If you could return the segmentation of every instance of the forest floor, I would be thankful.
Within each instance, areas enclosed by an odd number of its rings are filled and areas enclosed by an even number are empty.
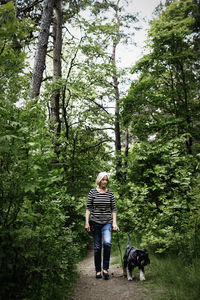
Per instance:
[[[122,269],[119,264],[115,263],[116,259],[113,257],[111,257],[111,262],[109,272],[110,276],[110,280],[99,279],[95,278],[94,264],[93,251],[94,250],[90,249],[86,258],[81,261],[78,266],[79,276],[75,288],[74,293],[71,300],[144,300],[151,300],[160,299],[159,295],[163,295],[163,291],[152,289],[144,284],[149,280],[146,275],[146,281],[139,281],[139,273],[136,269],[135,273],[135,277],[133,281],[128,281],[127,278],[124,278]]]

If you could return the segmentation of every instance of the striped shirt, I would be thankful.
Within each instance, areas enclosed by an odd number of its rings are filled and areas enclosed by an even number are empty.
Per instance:
[[[100,224],[112,223],[112,212],[116,212],[116,208],[115,199],[112,191],[108,189],[107,192],[103,193],[99,193],[96,188],[92,188],[88,194],[87,205],[86,209],[90,211],[90,220]]]

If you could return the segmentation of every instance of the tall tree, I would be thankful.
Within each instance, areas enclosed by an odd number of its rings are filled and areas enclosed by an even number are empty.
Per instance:
[[[125,8],[128,3],[125,1],[115,0],[117,1],[99,1],[95,2],[92,11],[96,18],[96,20],[92,20],[88,26],[89,27],[90,39],[95,39],[96,45],[101,49],[101,53],[98,58],[101,56],[105,67],[109,70],[104,80],[110,85],[107,94],[107,96],[114,105],[114,114],[110,113],[114,123],[114,138],[116,179],[119,180],[122,178],[122,143],[120,123],[120,99],[123,95],[120,91],[120,83],[122,80],[124,69],[123,71],[119,68],[117,58],[117,52],[119,44],[127,43],[133,40],[135,24],[137,20],[136,15],[132,15],[126,12]]]
[[[191,153],[193,142],[199,139],[199,119],[198,82],[197,71],[199,68],[199,61],[197,51],[198,45],[196,41],[193,37],[194,19],[192,16],[195,6],[191,0],[186,1],[175,1],[168,6],[161,14],[159,18],[153,21],[149,33],[149,38],[148,42],[150,53],[144,56],[132,69],[133,72],[140,72],[139,79],[133,82],[125,103],[124,119],[132,124],[132,131],[141,139],[148,139],[149,135],[154,135],[168,139],[182,134],[186,134],[186,144],[188,152]]]
[[[116,23],[116,34],[114,39],[113,40],[112,57],[111,55],[113,67],[113,73],[112,77],[113,81],[113,85],[115,94],[115,142],[116,162],[116,179],[119,180],[121,179],[121,170],[120,170],[122,165],[121,158],[121,140],[120,123],[119,104],[120,96],[119,85],[119,81],[117,73],[117,68],[116,57],[117,45],[119,44],[120,40],[120,23],[119,10],[119,6],[120,0],[117,0],[116,6],[114,6]]]
[[[62,75],[61,59],[62,45],[62,0],[59,0],[55,2],[54,10],[53,31],[53,81],[56,82]],[[59,112],[60,106],[60,101],[61,91],[59,87],[55,88],[51,102],[51,119],[54,126],[57,126],[57,136],[59,136],[61,128],[61,124]]]
[[[35,97],[39,96],[41,84],[43,76],[43,72],[45,68],[45,64],[47,49],[49,36],[50,26],[52,21],[53,9],[55,0],[44,0],[43,6],[43,10],[41,22],[41,26],[39,35],[38,40],[37,51],[35,57],[34,67],[32,76],[31,85],[31,98],[35,98]]]

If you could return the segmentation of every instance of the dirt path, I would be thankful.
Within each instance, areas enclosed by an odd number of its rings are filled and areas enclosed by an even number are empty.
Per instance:
[[[74,294],[71,300],[140,300],[144,299],[147,300],[151,300],[156,299],[149,295],[149,290],[145,287],[143,282],[140,282],[138,277],[140,273],[137,271],[135,272],[136,278],[132,281],[128,281],[126,278],[122,277],[122,271],[121,267],[117,264],[113,264],[112,262],[115,258],[111,258],[110,271],[109,269],[110,276],[109,280],[100,279],[96,279],[95,276],[93,257],[93,250],[91,249],[88,254],[88,255],[84,260],[80,262],[78,268],[80,276],[77,282]]]

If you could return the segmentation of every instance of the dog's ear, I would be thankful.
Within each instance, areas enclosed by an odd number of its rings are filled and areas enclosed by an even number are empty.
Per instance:
[[[144,248],[141,250],[144,251],[146,253],[148,253],[148,251]]]

